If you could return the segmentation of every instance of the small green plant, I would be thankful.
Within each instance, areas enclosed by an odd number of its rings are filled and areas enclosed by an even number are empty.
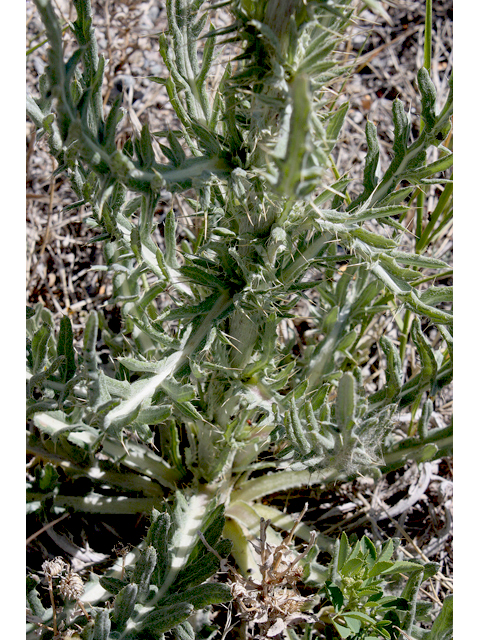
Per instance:
[[[453,634],[450,599],[445,601],[443,613],[439,616],[433,630],[428,632],[416,625],[416,621],[428,621],[432,603],[419,600],[419,590],[422,582],[437,573],[439,567],[437,563],[416,562],[391,559],[399,543],[399,539],[390,539],[379,548],[366,536],[350,545],[346,535],[342,535],[336,543],[334,555],[328,571],[328,577],[322,586],[321,593],[329,603],[321,609],[319,618],[326,624],[332,624],[339,637],[357,639],[416,637],[424,638],[449,637]],[[399,578],[407,573],[408,579],[405,586],[399,588]],[[331,630],[325,637],[335,637]]]
[[[66,508],[99,513],[153,512],[151,528],[142,547],[100,579],[92,577],[81,600],[84,611],[68,598],[62,612],[42,605],[32,576],[26,586],[31,617],[27,632],[51,638],[59,631],[97,640],[160,638],[170,630],[177,638],[194,638],[192,612],[232,598],[227,586],[208,581],[231,550],[243,580],[265,580],[265,557],[279,546],[278,534],[268,533],[262,518],[289,532],[295,520],[258,500],[277,491],[398,468],[408,460],[427,461],[451,452],[452,428],[429,428],[433,397],[452,380],[452,288],[429,284],[450,265],[427,254],[439,219],[447,213],[451,179],[436,176],[452,167],[452,153],[442,145],[451,127],[452,90],[444,105],[437,105],[435,88],[425,68],[417,74],[423,127],[412,141],[410,117],[400,100],[393,101],[394,144],[391,164],[382,174],[375,125],[366,124],[367,153],[362,192],[352,197],[346,175],[329,182],[333,151],[349,107],[334,108],[328,88],[350,69],[339,66],[335,51],[354,12],[352,1],[231,1],[232,25],[220,30],[209,24],[208,6],[199,0],[167,0],[168,30],[158,41],[169,77],[151,79],[165,86],[180,128],[152,133],[146,123],[139,134],[117,149],[116,128],[122,116],[121,95],[105,113],[101,95],[104,61],[98,54],[90,0],[72,0],[78,16],[69,26],[79,46],[65,63],[61,26],[49,0],[35,0],[50,44],[48,67],[39,82],[39,98],[27,97],[28,113],[79,198],[75,206],[90,206],[89,225],[96,231],[113,284],[112,302],[122,307],[122,333],[113,334],[102,311],[89,313],[81,347],[77,348],[68,314],[56,329],[51,313],[40,305],[27,309],[27,414],[34,426],[27,432],[27,450],[45,462],[28,486],[28,509],[62,513]],[[430,640],[414,624],[416,593],[431,567],[391,561],[392,541],[379,552],[366,537],[351,549],[343,536],[331,565],[315,588],[330,603],[321,615],[283,616],[274,631],[296,637],[288,622],[305,622],[305,637],[397,638],[400,631]],[[434,181],[445,186],[432,220],[420,232],[415,250],[409,250],[402,220],[421,190]],[[156,207],[166,190],[183,196],[197,226],[181,230],[172,208],[166,215],[162,244],[154,240]],[[278,337],[301,301],[307,306],[314,333],[298,356],[293,354],[294,336]],[[373,394],[366,392],[361,369],[375,340],[385,357],[385,383]],[[207,78],[219,46],[232,41],[240,51],[216,87],[208,87]],[[57,470],[92,480],[88,494],[64,494]],[[402,343],[373,331],[380,318],[393,312],[402,328]],[[401,597],[383,595],[383,580],[402,571],[412,573]],[[395,413],[409,405],[422,416],[405,434],[395,428]],[[418,355],[419,370],[406,377],[402,360],[407,340]],[[333,551],[334,541],[318,536],[302,575],[310,575],[313,551]],[[260,533],[264,558],[258,566],[249,542]],[[109,363],[102,365],[96,348],[99,336],[110,351]],[[434,341],[423,331],[422,321],[435,328],[441,339]],[[311,531],[302,524],[295,534],[311,544]],[[438,146],[438,159],[427,162],[429,150]],[[291,574],[298,561],[293,558],[283,569]],[[159,303],[161,295],[170,297],[168,308]],[[331,629],[322,636],[321,620]]]

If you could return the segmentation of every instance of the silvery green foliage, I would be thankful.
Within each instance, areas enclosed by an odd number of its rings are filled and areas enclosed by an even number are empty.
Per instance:
[[[335,50],[352,14],[352,1],[233,0],[233,25],[219,31],[210,25],[201,0],[167,0],[169,30],[158,39],[168,78],[151,79],[165,85],[180,128],[152,134],[145,123],[140,134],[117,149],[116,128],[123,115],[120,96],[104,114],[101,97],[104,60],[98,56],[89,0],[73,0],[78,17],[71,27],[79,47],[65,63],[60,25],[49,0],[35,0],[50,43],[48,67],[39,84],[40,97],[27,99],[27,112],[70,181],[80,204],[91,207],[90,226],[97,230],[113,285],[111,303],[121,306],[122,332],[114,335],[101,311],[89,313],[80,348],[76,348],[68,316],[57,329],[49,312],[39,306],[27,312],[27,410],[36,428],[27,434],[29,451],[72,474],[90,477],[93,489],[86,495],[66,496],[50,466],[29,485],[30,510],[43,509],[48,502],[57,513],[69,506],[85,511],[125,513],[150,510],[179,487],[208,504],[213,494],[226,504],[226,514],[248,530],[250,502],[279,489],[401,466],[407,459],[427,460],[451,451],[452,429],[429,429],[433,398],[452,378],[451,287],[425,286],[425,275],[450,268],[442,260],[402,250],[403,218],[416,187],[450,180],[434,176],[450,168],[453,155],[444,148],[438,161],[426,165],[427,150],[446,139],[452,113],[452,92],[444,105],[437,105],[434,85],[423,68],[418,75],[423,127],[417,139],[412,140],[410,116],[398,99],[393,104],[394,145],[392,162],[383,174],[379,166],[379,144],[373,123],[366,126],[367,153],[362,192],[352,201],[346,176],[328,184],[329,157],[340,134],[349,105],[331,109],[327,87],[349,69],[338,66]],[[383,313],[405,310],[414,315],[411,337],[421,371],[406,380],[401,353],[388,337],[378,338],[385,359],[385,383],[374,395],[365,392],[361,369],[371,344],[367,331]],[[197,236],[188,230],[181,243],[173,209],[166,214],[162,246],[155,243],[156,209],[167,191],[184,193],[200,224]],[[150,582],[158,573],[159,551],[150,577],[126,584],[111,623],[125,623],[124,614],[149,596]],[[301,299],[309,306],[313,335],[295,355],[296,336],[277,337]],[[242,51],[226,68],[218,87],[208,88],[207,79],[219,46],[233,40]],[[392,431],[394,411],[409,405],[422,413],[416,431],[401,437]],[[435,324],[443,339],[433,347],[419,319]],[[171,602],[180,623],[186,616],[185,601]],[[103,364],[98,352],[99,338],[109,350],[108,364]],[[159,163],[152,140],[156,139],[168,163]],[[168,291],[170,307],[160,308],[158,297]],[[102,495],[103,484],[117,491],[113,496]],[[259,477],[249,477],[258,469],[270,470]],[[154,433],[161,445],[153,451]]]
[[[79,608],[74,612],[68,602],[57,609],[57,624],[59,629],[62,624],[77,625],[83,629],[82,638],[97,640],[136,640],[161,637],[163,633],[174,629],[180,634],[193,629],[187,620],[196,610],[232,600],[228,585],[207,581],[219,568],[220,562],[219,557],[227,557],[231,549],[231,541],[220,539],[225,521],[223,504],[215,508],[213,500],[207,507],[202,499],[195,496],[187,498],[178,491],[173,508],[165,506],[160,510],[153,509],[151,524],[142,547],[120,576],[112,574],[103,576],[95,583],[86,585],[86,595],[83,599],[88,602],[88,586],[104,592],[103,600],[113,598],[113,606],[95,607],[92,619],[88,622]],[[38,591],[38,580],[31,576],[27,580],[27,604],[34,617],[47,626],[52,623],[52,608],[45,609],[40,599]],[[27,637],[39,637],[36,633],[31,634],[34,627],[27,628]],[[50,637],[46,631],[40,638]],[[198,532],[202,533],[204,541],[199,538]]]
[[[161,147],[171,164],[164,166],[156,162],[148,127],[121,151],[114,146],[115,128],[121,114],[119,100],[106,116],[98,109],[103,63],[96,54],[89,2],[78,1],[74,32],[81,48],[64,64],[59,27],[49,2],[38,1],[51,45],[41,100],[29,99],[29,114],[49,139],[60,165],[68,172],[81,201],[92,204],[91,224],[101,230],[107,268],[113,272],[114,302],[122,304],[125,335],[131,335],[132,351],[110,334],[98,314],[92,313],[87,323],[79,385],[55,376],[63,346],[41,373],[33,362],[33,384],[47,386],[40,402],[31,402],[31,413],[48,410],[34,419],[41,430],[53,418],[64,432],[86,428],[89,453],[110,439],[121,439],[127,428],[148,443],[151,425],[171,420],[169,442],[179,442],[178,426],[183,423],[188,435],[187,459],[168,455],[179,473],[190,467],[198,479],[219,480],[240,454],[244,465],[250,448],[253,460],[259,452],[256,434],[262,434],[265,447],[269,431],[284,421],[289,402],[282,392],[292,379],[309,395],[327,383],[335,387],[351,360],[367,322],[395,300],[441,324],[450,324],[451,314],[438,307],[452,298],[448,287],[432,287],[420,293],[411,283],[418,279],[418,268],[439,269],[447,267],[442,261],[397,250],[396,230],[403,229],[394,217],[408,210],[400,202],[411,190],[393,191],[402,179],[416,185],[450,164],[451,154],[432,166],[423,167],[426,149],[447,134],[452,97],[436,116],[434,87],[423,71],[418,74],[425,126],[418,139],[410,145],[410,120],[399,101],[394,102],[394,159],[382,178],[378,179],[378,144],[373,125],[367,124],[368,147],[363,193],[345,209],[340,196],[348,185],[344,179],[315,195],[347,111],[347,104],[334,113],[325,108],[324,87],[342,72],[332,53],[350,14],[350,2],[297,4],[286,17],[281,3],[232,3],[236,22],[224,32],[209,30],[200,66],[195,45],[208,17],[198,12],[202,3],[168,2],[169,31],[160,37],[160,50],[170,75],[164,82],[182,126],[166,135],[168,144]],[[325,337],[312,352],[309,361],[286,362],[277,346],[276,327],[307,289],[316,289],[326,309],[318,322]],[[197,188],[196,214],[209,221],[198,239],[183,242],[179,262],[174,213],[167,214],[163,251],[152,241],[155,208],[162,188],[173,190]],[[369,422],[386,426],[395,405],[441,388],[450,379],[450,357],[432,355],[445,360],[404,385],[398,370],[367,413]],[[205,80],[219,38],[241,42],[243,50],[237,72],[228,67],[216,92],[207,100]],[[98,327],[116,362],[114,372],[99,368],[95,345]],[[169,287],[176,297],[173,308],[158,312],[154,299]],[[363,226],[372,219],[395,230],[391,238],[373,232]],[[53,356],[53,328],[47,323],[33,342],[48,342]],[[319,282],[304,277],[312,268],[323,269],[327,278]],[[332,278],[338,259],[350,263],[340,280]],[[71,342],[62,377],[75,371]],[[65,387],[57,394],[51,386],[67,385],[71,405],[64,405]],[[71,395],[88,399],[79,412]],[[344,459],[361,461],[369,457],[360,451]],[[182,136],[190,151],[188,159],[178,141]],[[431,348],[423,337],[420,359]],[[129,188],[140,195],[127,199]],[[174,470],[166,485],[176,483]],[[60,341],[65,343],[66,319]],[[174,336],[168,328],[179,324]],[[343,248],[338,254],[333,239]],[[349,439],[352,448],[359,438]]]
[[[390,403],[382,409],[369,409],[368,401],[357,392],[362,377],[359,371],[344,373],[338,383],[336,400],[331,402],[325,397],[319,406],[321,396],[317,396],[315,405],[319,405],[316,411],[308,400],[304,403],[302,409],[298,408],[295,399],[291,399],[289,408],[285,413],[285,429],[288,441],[292,443],[291,447],[283,450],[282,457],[287,457],[292,449],[295,454],[293,460],[288,467],[292,469],[331,467],[351,473],[356,469],[378,466],[380,460],[378,456],[382,435],[391,420],[395,405]],[[324,396],[329,388],[324,386]]]

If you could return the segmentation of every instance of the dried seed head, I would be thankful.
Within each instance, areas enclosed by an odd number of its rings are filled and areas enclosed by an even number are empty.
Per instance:
[[[289,533],[280,545],[274,547],[267,542],[267,529],[270,523],[262,519],[260,525],[260,538],[251,542],[258,557],[257,561],[261,575],[261,581],[250,577],[246,578],[233,571],[232,594],[239,608],[239,614],[241,618],[259,626],[259,639],[274,637],[282,633],[288,626],[302,622],[316,622],[315,616],[303,611],[312,603],[308,597],[302,596],[296,585],[304,573],[299,562],[314,545],[315,535],[311,534],[310,542],[300,555],[291,548],[294,532],[306,510],[307,504]]]
[[[64,598],[68,598],[78,600],[83,593],[84,589],[83,582],[80,576],[76,573],[69,573],[61,579],[59,586],[59,590],[61,594]]]
[[[51,578],[58,577],[68,568],[68,564],[60,557],[56,557],[53,561],[45,561],[42,565],[42,569],[46,577]]]

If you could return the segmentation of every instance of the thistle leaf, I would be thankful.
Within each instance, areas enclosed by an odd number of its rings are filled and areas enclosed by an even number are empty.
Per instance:
[[[114,608],[112,617],[117,629],[121,631],[124,629],[130,617],[132,616],[137,599],[138,591],[138,585],[134,583],[132,584],[127,584],[117,595],[114,601]]]
[[[356,385],[354,377],[351,373],[345,373],[340,380],[338,385],[336,405],[335,406],[335,415],[337,423],[341,430],[346,432],[351,429],[355,421],[356,411]]]
[[[60,367],[60,374],[62,382],[66,382],[75,376],[76,370],[75,354],[73,346],[73,332],[71,322],[67,316],[63,316],[60,323],[60,329],[57,346],[57,355],[66,357],[65,360]]]

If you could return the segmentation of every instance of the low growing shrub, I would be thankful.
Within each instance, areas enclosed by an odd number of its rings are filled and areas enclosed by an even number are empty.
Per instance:
[[[346,103],[337,108],[329,87],[352,71],[338,62],[337,49],[357,5],[350,0],[231,0],[232,25],[217,30],[208,20],[215,8],[199,0],[167,0],[168,30],[159,36],[159,48],[169,76],[150,79],[165,86],[179,129],[151,133],[147,124],[120,148],[115,134],[122,116],[121,95],[105,110],[102,101],[103,57],[98,55],[90,0],[72,0],[78,17],[69,26],[79,48],[64,62],[62,26],[49,0],[35,0],[49,42],[48,67],[39,81],[39,98],[27,97],[28,113],[79,199],[92,212],[86,223],[96,231],[113,284],[112,302],[121,306],[122,332],[113,334],[102,310],[90,311],[78,349],[67,313],[56,328],[51,313],[40,305],[27,309],[27,415],[33,424],[27,433],[27,451],[45,462],[28,486],[28,508],[58,514],[69,508],[92,513],[151,513],[151,525],[143,543],[100,577],[92,574],[86,584],[60,559],[43,565],[50,606],[39,597],[38,576],[27,577],[28,637],[93,639],[194,638],[212,626],[211,606],[235,600],[245,637],[332,638],[452,638],[450,598],[429,631],[418,626],[430,613],[418,597],[421,583],[439,569],[433,562],[394,560],[399,541],[389,540],[379,548],[369,539],[331,541],[260,499],[282,490],[350,478],[360,473],[377,477],[410,461],[425,462],[451,453],[452,428],[429,428],[433,397],[452,380],[452,289],[431,283],[451,267],[428,254],[437,221],[449,216],[451,151],[443,144],[451,128],[452,90],[444,104],[437,104],[435,87],[425,67],[417,73],[422,108],[420,134],[412,140],[411,119],[400,100],[393,101],[394,144],[390,165],[382,172],[375,124],[366,123],[367,153],[361,194],[351,195],[347,175],[329,179],[333,152],[348,110]],[[181,239],[173,208],[166,214],[163,246],[155,242],[156,209],[166,192],[182,195],[197,224]],[[375,339],[385,357],[385,382],[373,393],[366,390],[362,370]],[[294,337],[279,334],[297,314],[297,302],[307,305],[313,334],[296,353]],[[219,48],[228,41],[239,51],[216,87],[209,85],[209,71]],[[444,189],[429,223],[422,224],[422,189],[435,182]],[[92,480],[88,494],[65,493],[58,471]],[[371,331],[384,314],[395,314],[401,341]],[[416,242],[406,242],[405,215],[416,204],[420,223]],[[406,407],[422,416],[403,433],[396,427],[395,416]],[[407,342],[417,351],[419,370],[408,377],[402,365]],[[97,349],[98,335],[111,353],[108,364],[101,363]],[[294,551],[294,535],[308,543],[303,553]],[[441,338],[433,343],[424,326],[434,327]],[[316,561],[325,550],[333,556],[328,565]],[[404,587],[392,580],[402,574],[408,576]]]

